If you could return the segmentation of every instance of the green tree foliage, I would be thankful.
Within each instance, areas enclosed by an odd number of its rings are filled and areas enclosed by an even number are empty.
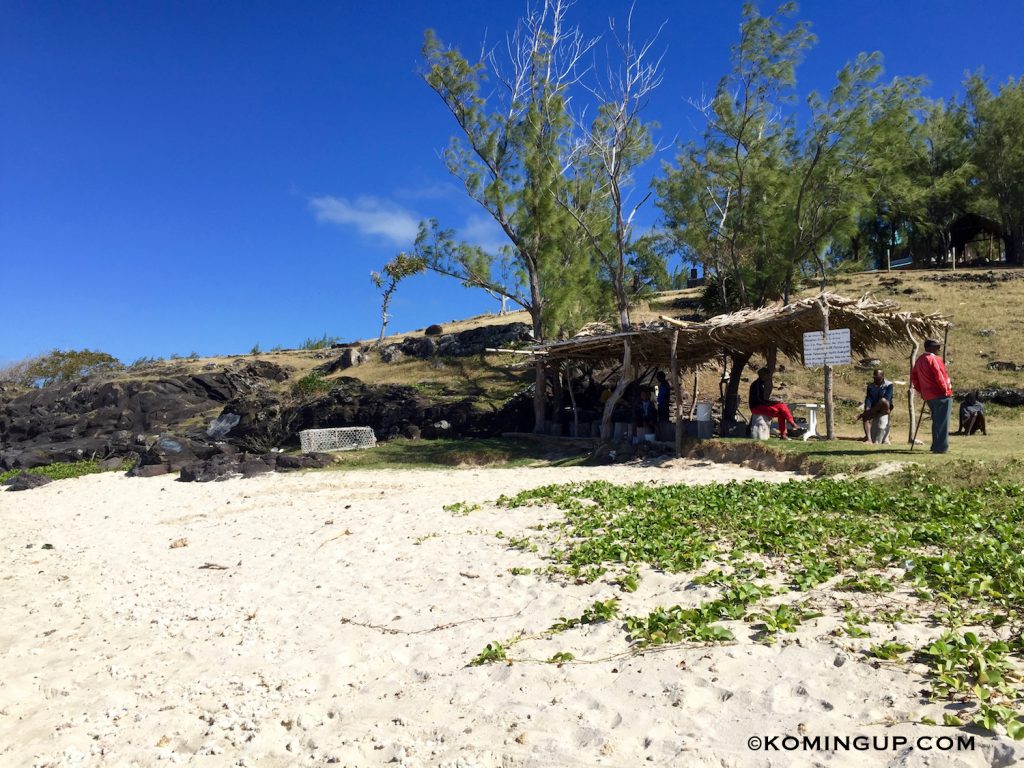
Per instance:
[[[399,253],[390,261],[384,265],[381,272],[371,271],[371,279],[374,285],[382,293],[382,301],[381,314],[382,324],[378,344],[383,343],[386,333],[386,329],[391,316],[388,312],[390,302],[400,282],[407,278],[423,272],[426,267],[426,261],[422,256]]]
[[[1007,262],[1018,265],[1024,263],[1024,144],[1021,139],[1024,134],[1024,77],[1017,80],[1011,78],[999,88],[998,93],[993,93],[980,75],[975,75],[967,80],[969,115],[969,134],[972,144],[972,159],[988,192],[994,199],[1003,228]]]
[[[936,102],[924,106],[919,123],[908,125],[902,134],[893,135],[884,150],[889,163],[884,174],[879,174],[880,193],[874,197],[872,205],[861,214],[855,233],[835,250],[843,258],[864,266],[886,267],[886,257],[911,256],[915,264],[923,265],[944,259],[950,248],[950,227],[960,216],[983,208],[983,191],[975,181],[976,172],[970,158],[966,108],[952,99],[948,104]]]
[[[804,97],[804,115],[798,115],[795,73],[803,54],[816,41],[805,23],[790,21],[796,6],[789,2],[770,16],[762,16],[751,6],[745,6],[740,40],[732,50],[733,67],[704,111],[708,121],[703,140],[685,148],[675,168],[670,168],[659,185],[666,220],[679,242],[692,249],[710,276],[727,273],[728,279],[716,280],[721,306],[734,309],[787,298],[801,277],[824,277],[829,269],[828,250],[855,237],[860,215],[895,186],[908,134],[915,126],[914,110],[920,105],[917,80],[898,80],[880,85],[881,65],[878,54],[863,54],[839,71],[835,87],[825,96],[813,92]]]
[[[569,201],[570,209],[591,199],[590,191],[570,181],[565,172],[571,145],[572,122],[567,111],[568,90],[578,80],[577,65],[593,44],[565,25],[566,4],[558,0],[548,0],[522,20],[507,42],[508,61],[500,63],[495,55],[486,54],[472,64],[459,51],[444,46],[432,30],[426,31],[423,52],[425,81],[450,111],[460,132],[443,154],[449,171],[463,182],[468,195],[494,219],[509,241],[509,250],[499,256],[456,241],[452,233],[429,221],[421,229],[416,253],[425,259],[428,268],[517,303],[529,312],[537,340],[572,330],[574,324],[595,315],[590,302],[601,297],[591,253],[584,247],[572,214],[559,201]],[[535,419],[537,429],[544,427],[545,376],[540,362],[536,372]],[[511,285],[495,278],[501,258],[510,261]],[[497,87],[487,84],[493,76]]]
[[[124,367],[119,360],[105,352],[84,349],[82,350],[56,350],[41,356],[9,365],[0,374],[0,380],[6,381],[18,387],[43,386],[58,384],[92,375],[116,371]]]
[[[913,124],[919,83],[900,79],[882,86],[880,56],[863,54],[839,71],[834,88],[825,96],[812,92],[805,97],[802,115],[797,109],[796,70],[806,50],[816,42],[805,23],[792,21],[796,5],[788,2],[770,16],[762,16],[751,4],[744,7],[740,39],[732,48],[732,72],[722,79],[711,102],[703,107],[708,122],[702,141],[686,147],[658,185],[665,220],[678,242],[692,251],[718,294],[716,305],[724,310],[761,306],[777,299],[787,300],[802,279],[817,277],[823,284],[833,265],[831,249],[856,237],[858,219],[886,191],[900,161],[897,149]],[[730,421],[738,397],[739,373],[750,357],[734,354],[724,421]]]

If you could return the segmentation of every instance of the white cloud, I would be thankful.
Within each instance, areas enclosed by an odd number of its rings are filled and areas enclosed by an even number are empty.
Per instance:
[[[314,212],[318,221],[325,221],[345,226],[353,226],[363,234],[383,237],[399,245],[409,245],[415,240],[418,230],[419,219],[415,214],[389,201],[369,196],[360,196],[351,201],[345,198],[330,196],[323,196],[310,199],[310,205]]]
[[[450,182],[444,182],[442,183],[433,183],[418,187],[405,187],[395,191],[395,196],[401,199],[416,200],[428,200],[432,201],[445,200],[457,197],[460,193],[460,188]]]
[[[511,244],[504,232],[493,218],[481,215],[471,215],[459,231],[459,236],[463,241],[478,246],[491,253],[497,253],[500,247]]]

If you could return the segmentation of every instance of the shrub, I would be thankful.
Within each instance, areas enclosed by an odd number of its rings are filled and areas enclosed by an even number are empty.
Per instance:
[[[19,386],[45,386],[64,382],[90,375],[118,370],[124,367],[117,359],[105,352],[83,349],[85,350],[54,350],[47,354],[10,364],[0,370],[0,381],[6,381]]]
[[[329,348],[335,343],[340,341],[339,337],[330,336],[325,332],[322,337],[318,339],[312,338],[305,339],[299,347],[303,350],[317,350]]]
[[[331,390],[333,386],[332,382],[325,379],[318,374],[314,373],[310,373],[296,381],[292,388],[293,395],[300,397],[306,397],[316,395]]]

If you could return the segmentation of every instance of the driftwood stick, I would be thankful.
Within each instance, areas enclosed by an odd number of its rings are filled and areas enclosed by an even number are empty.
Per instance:
[[[908,406],[909,412],[908,439],[912,449],[914,445],[916,437],[915,422],[915,413],[914,390],[912,384],[908,388]],[[909,362],[910,378],[907,380],[912,380],[912,374],[917,357],[919,346],[918,342],[911,329],[909,321],[905,325],[907,335],[910,340],[912,345]]]

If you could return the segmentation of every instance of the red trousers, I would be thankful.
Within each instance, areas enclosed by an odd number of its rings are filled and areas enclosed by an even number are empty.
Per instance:
[[[778,419],[778,432],[781,437],[786,437],[787,424],[794,423],[792,414],[788,407],[785,403],[774,403],[776,404],[758,406],[751,409],[752,414]]]

